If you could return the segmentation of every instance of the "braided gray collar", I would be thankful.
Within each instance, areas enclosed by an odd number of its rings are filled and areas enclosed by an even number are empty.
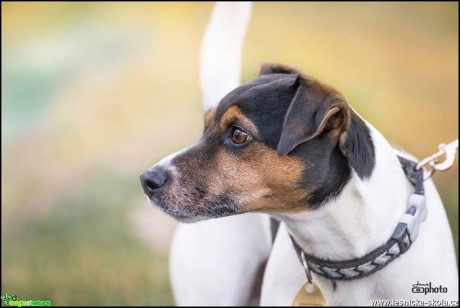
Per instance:
[[[307,276],[309,276],[308,269],[319,275],[336,280],[349,280],[364,277],[373,273],[381,269],[408,250],[417,237],[420,224],[426,219],[427,213],[425,202],[423,182],[423,168],[417,171],[415,167],[417,163],[398,157],[406,176],[415,187],[415,192],[411,195],[406,213],[402,216],[391,237],[385,244],[362,257],[344,261],[332,261],[317,258],[304,252],[291,236],[292,243],[302,263],[302,253],[305,259]]]

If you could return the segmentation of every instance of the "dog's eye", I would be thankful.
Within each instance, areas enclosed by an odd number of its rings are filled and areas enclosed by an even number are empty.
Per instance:
[[[234,143],[239,145],[244,143],[249,139],[249,135],[245,132],[236,127],[234,127],[232,133],[231,138]]]

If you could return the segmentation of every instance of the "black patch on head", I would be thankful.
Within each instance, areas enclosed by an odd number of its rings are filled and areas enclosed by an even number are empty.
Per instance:
[[[216,112],[216,121],[218,122],[224,113],[233,106],[237,106],[245,116],[255,124],[260,133],[260,141],[264,143],[275,150],[282,130],[284,116],[297,90],[297,74],[272,74],[258,77],[252,81],[237,88],[224,97],[221,101]]]
[[[331,145],[330,141],[326,135],[322,135],[300,145],[293,150],[290,155],[296,156],[300,158],[306,167],[303,173],[301,186],[306,187],[310,192],[303,202],[307,206],[311,208],[317,208],[332,198],[336,197],[342,190],[345,185],[349,180],[351,176],[351,169],[346,159],[343,155],[338,147]]]

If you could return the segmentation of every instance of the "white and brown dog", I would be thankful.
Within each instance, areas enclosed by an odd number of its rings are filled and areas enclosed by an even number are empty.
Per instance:
[[[408,207],[408,199],[415,190],[404,173],[395,151],[379,132],[352,110],[338,91],[294,68],[278,65],[266,65],[254,80],[235,89],[222,99],[218,106],[206,113],[204,135],[197,144],[158,163],[141,176],[144,191],[154,205],[184,223],[250,212],[266,213],[285,223],[275,241],[263,278],[261,304],[290,304],[305,277],[288,234],[292,236],[305,253],[319,259],[339,262],[363,257],[388,241]],[[454,299],[457,295],[457,270],[451,233],[443,205],[431,180],[425,182],[426,204],[430,213],[421,227],[419,236],[407,252],[382,269],[364,277],[351,280],[314,275],[332,305],[370,305],[374,299]],[[412,286],[418,282],[446,287],[447,293],[412,293]],[[241,244],[233,247],[207,247],[206,251],[224,249],[232,259],[232,251],[250,249],[242,236]],[[243,274],[240,278],[246,292],[253,293],[255,281],[247,281],[247,276]],[[214,262],[221,267],[229,266],[225,261],[204,255],[200,262]],[[252,236],[249,245],[269,247],[267,237],[262,235],[255,243]],[[264,258],[259,258],[247,270],[256,273]],[[187,247],[187,254],[202,253],[202,247]],[[227,278],[222,276],[219,281],[211,281],[205,275],[194,280],[204,279],[212,286]],[[179,273],[177,279],[189,279],[186,273]],[[228,246],[223,238],[221,246]],[[265,223],[259,222],[262,230]]]
[[[164,159],[141,175],[142,186],[151,203],[180,221],[194,224],[182,225],[175,237],[171,255],[171,277],[177,305],[243,305],[258,303],[265,305],[290,305],[301,285],[306,278],[291,237],[299,250],[305,253],[316,281],[331,305],[371,305],[373,300],[458,300],[458,276],[452,236],[442,202],[431,180],[425,182],[426,207],[429,213],[420,227],[418,238],[407,220],[413,188],[397,156],[412,160],[408,155],[395,151],[378,131],[358,115],[336,89],[304,73],[300,69],[282,65],[264,65],[259,76],[244,85],[237,87],[220,100],[219,105],[206,112],[203,137],[195,145]],[[272,245],[269,215],[282,222]],[[429,283],[431,289],[425,292],[413,291],[414,285]],[[400,238],[394,235],[402,221],[408,226]]]

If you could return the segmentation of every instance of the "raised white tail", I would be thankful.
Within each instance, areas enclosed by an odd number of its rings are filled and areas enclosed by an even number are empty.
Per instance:
[[[217,2],[213,10],[211,18],[206,30],[201,49],[200,68],[200,80],[203,97],[204,110],[206,111],[217,105],[221,98],[233,89],[240,85],[241,73],[241,61],[243,44],[251,13],[252,2]]]

